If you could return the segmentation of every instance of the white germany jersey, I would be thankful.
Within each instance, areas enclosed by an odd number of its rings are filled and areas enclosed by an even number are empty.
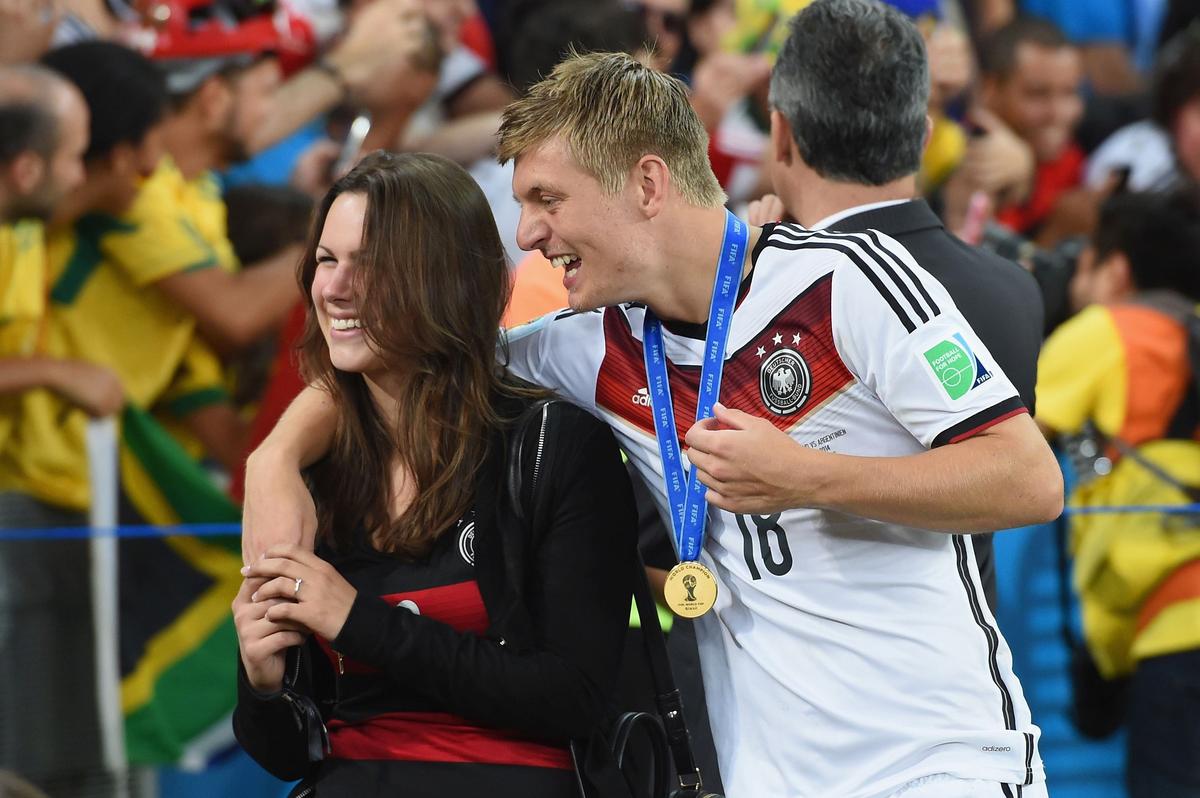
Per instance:
[[[1017,785],[1044,781],[1036,728],[1011,665],[1011,655],[984,600],[972,548],[963,536],[888,525],[842,514],[801,508],[767,516],[737,515],[710,507],[703,558],[720,582],[716,608],[697,623],[702,669],[722,775],[730,797],[881,798],[919,777],[940,773]],[[903,456],[959,440],[1024,410],[1013,388],[936,280],[918,266],[902,246],[880,233],[834,234],[781,225],[765,227],[733,315],[720,402],[772,422],[801,445],[853,456]],[[609,423],[666,517],[667,500],[646,386],[642,341],[643,308],[631,305],[583,313],[561,312],[511,331],[511,367],[515,374],[556,390]],[[663,329],[671,391],[680,437],[693,425],[703,350],[702,330]],[[997,784],[997,798],[1019,791]],[[949,492],[945,502],[965,501]]]

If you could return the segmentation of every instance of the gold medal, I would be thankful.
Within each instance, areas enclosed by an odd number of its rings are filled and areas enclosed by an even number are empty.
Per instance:
[[[676,564],[668,574],[664,587],[664,597],[668,606],[676,615],[687,618],[696,618],[706,613],[714,606],[717,596],[717,583],[715,577],[709,569],[698,562],[690,561]]]

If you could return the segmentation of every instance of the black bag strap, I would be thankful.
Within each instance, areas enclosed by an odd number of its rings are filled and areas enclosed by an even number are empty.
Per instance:
[[[666,759],[666,751],[660,749],[663,731],[679,782],[679,790],[669,792],[669,777],[665,768],[656,777],[663,794],[682,798],[718,798],[703,791],[703,781],[691,747],[691,738],[683,711],[683,702],[672,673],[664,635],[641,556],[639,552],[635,559],[634,596],[643,633],[642,637],[654,684],[658,719],[647,713],[625,713],[618,722],[611,746],[619,764],[622,760],[624,749],[635,729],[644,727],[659,762]],[[550,406],[561,400],[545,399],[534,403],[522,416],[513,435],[506,486],[511,504],[519,520],[532,528],[540,505],[537,499],[541,469],[552,426],[549,422]],[[525,447],[531,425],[537,423],[538,427],[531,482],[528,495],[523,495],[526,454]],[[577,758],[576,746],[572,745],[572,758]]]
[[[639,553],[636,560],[637,573],[634,579],[634,596],[641,625],[643,642],[655,687],[655,699],[660,718],[665,729],[681,790],[702,790],[703,781],[691,747],[691,738],[684,714],[682,697],[676,686],[670,665],[665,636],[659,623],[657,606],[652,597],[644,564]]]

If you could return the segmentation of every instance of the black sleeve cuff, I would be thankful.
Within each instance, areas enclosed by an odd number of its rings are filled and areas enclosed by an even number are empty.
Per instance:
[[[367,595],[360,591],[357,595],[341,631],[331,643],[332,648],[343,655],[374,667],[382,667],[385,661],[390,638],[389,628],[400,621],[394,608],[381,598]],[[406,609],[402,614],[408,614]]]
[[[274,691],[266,692],[259,691],[251,685],[244,667],[239,657],[237,670],[238,692],[238,701],[250,704],[262,704],[280,700],[284,692],[282,687]]]
[[[931,448],[935,448],[967,439],[1004,420],[1028,411],[1018,396],[1013,396],[971,416],[944,430],[935,437]]]

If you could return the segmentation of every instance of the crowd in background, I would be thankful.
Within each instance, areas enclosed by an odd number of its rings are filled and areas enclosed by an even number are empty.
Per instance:
[[[304,318],[295,272],[314,202],[363,155],[378,149],[439,153],[467,167],[488,198],[512,267],[515,293],[505,322],[516,325],[566,304],[560,274],[542,255],[519,250],[511,168],[492,157],[502,111],[571,51],[624,51],[683,80],[710,135],[710,161],[735,210],[756,224],[790,218],[771,186],[768,89],[773,61],[800,0],[22,0],[0,0],[0,528],[85,526],[91,497],[85,440],[88,419],[116,415],[121,423],[122,520],[158,524],[236,519],[241,463],[302,386],[292,355]],[[1187,503],[1200,483],[1195,372],[1200,340],[1193,318],[1200,291],[1200,201],[1191,186],[1200,176],[1200,5],[1182,0],[895,0],[924,33],[933,84],[920,190],[950,231],[1030,268],[1042,289],[1047,341],[1039,373],[1037,418],[1047,433],[1087,452],[1076,501],[1098,505]],[[60,718],[47,709],[14,724],[23,709],[93,701],[86,549],[76,541],[0,544],[0,650],[17,654],[0,658],[0,763],[57,795],[100,794],[102,764],[87,752],[63,759]],[[1128,676],[1140,659],[1200,648],[1199,626],[1146,614],[1168,584],[1175,612],[1198,612],[1200,541],[1153,521],[1112,517],[1075,530],[1076,576],[1093,656],[1104,677]],[[208,552],[147,543],[122,563],[123,604],[159,603],[161,616],[122,640],[122,699],[128,719],[151,702],[146,653],[173,616],[220,577],[192,586]],[[172,742],[140,752],[144,762],[176,760],[196,730],[155,728]],[[1150,542],[1124,534],[1132,523],[1156,528]],[[1200,725],[1192,716],[1180,721],[1196,737]]]

